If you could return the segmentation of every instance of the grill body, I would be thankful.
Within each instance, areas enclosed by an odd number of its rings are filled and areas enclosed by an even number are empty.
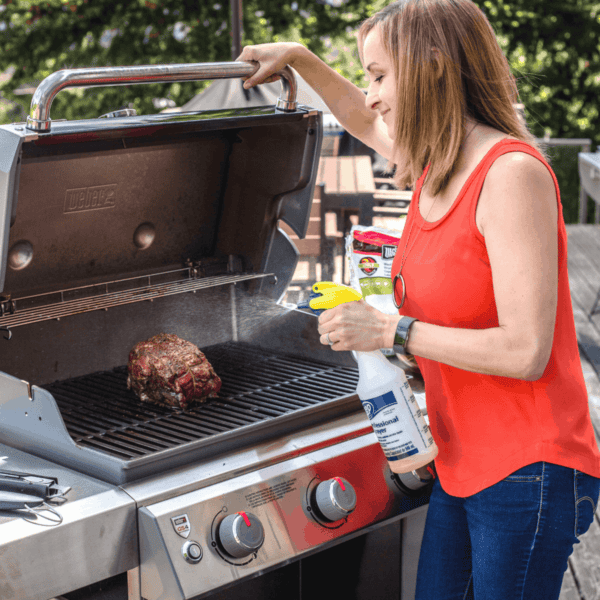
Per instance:
[[[69,566],[54,564],[51,551],[44,558],[46,583],[36,581],[36,569],[12,571],[10,586],[32,600],[47,600],[51,593],[80,598],[70,586],[125,579],[122,595],[129,600],[213,597],[234,598],[236,583],[254,581],[268,587],[265,572],[292,573],[286,585],[310,590],[312,578],[300,584],[300,570],[311,572],[309,555],[331,548],[342,563],[340,548],[377,528],[390,532],[389,557],[399,557],[399,520],[407,523],[426,506],[427,495],[409,497],[396,485],[356,395],[357,369],[350,353],[337,353],[320,344],[315,317],[278,306],[294,272],[299,252],[277,225],[281,219],[303,238],[308,226],[322,136],[322,114],[301,105],[283,112],[273,107],[51,123],[36,133],[18,124],[0,127],[0,323],[10,341],[0,340],[0,440],[14,464],[44,460],[44,468],[56,464],[65,485],[80,487],[84,476],[114,491],[121,515],[117,529],[104,517],[99,504],[77,494],[67,501],[65,512],[90,525],[81,537],[82,548],[71,549]],[[141,403],[126,386],[128,352],[138,342],[160,333],[175,333],[202,349],[224,383],[218,397],[185,411]],[[265,529],[265,545],[246,561],[224,555],[215,530],[227,513],[252,510]],[[357,487],[357,510],[341,523],[328,524],[316,517],[312,490],[317,481],[343,476]],[[42,532],[19,532],[19,557],[39,548]],[[414,554],[401,560],[394,576],[406,588],[403,598],[409,598],[413,574],[400,577],[400,569],[416,570]],[[19,515],[0,516],[0,535],[19,526]],[[43,533],[45,547],[66,540],[60,527]],[[192,540],[203,550],[203,558],[192,565],[184,548]],[[188,540],[172,524],[184,515],[190,526]],[[113,561],[106,557],[118,539],[127,541]],[[89,563],[94,555],[106,558],[96,570]],[[306,565],[291,572],[286,565]],[[269,598],[264,590],[253,597]],[[0,541],[1,552],[12,551]]]

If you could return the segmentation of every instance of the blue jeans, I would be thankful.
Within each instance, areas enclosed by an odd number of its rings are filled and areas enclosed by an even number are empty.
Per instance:
[[[568,567],[567,560],[580,536],[587,531],[593,521],[600,490],[600,480],[576,470],[540,461],[520,469],[491,487],[463,499],[445,493],[437,479],[433,485],[419,560],[416,600],[558,600],[564,573]]]

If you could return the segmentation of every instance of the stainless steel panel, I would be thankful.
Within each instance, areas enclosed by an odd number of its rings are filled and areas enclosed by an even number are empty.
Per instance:
[[[414,600],[416,588],[416,580],[421,546],[427,514],[428,505],[418,508],[406,518],[402,520],[401,553],[401,600]]]
[[[304,238],[310,221],[310,211],[306,212],[306,206],[311,206],[314,195],[314,191],[321,150],[323,134],[323,114],[315,110],[305,116],[309,124],[307,143],[302,159],[299,183],[300,190],[293,193],[289,192],[282,197],[279,218],[289,225],[300,238]]]
[[[20,511],[0,511],[0,599],[45,600],[135,568],[138,563],[136,508],[132,499],[120,489],[11,448],[0,444],[0,457],[8,457],[0,461],[0,468],[58,478],[59,484],[73,488],[66,494],[67,502],[56,507],[64,519],[59,526],[46,526],[30,523],[22,518]]]
[[[194,464],[172,469],[164,473],[158,473],[139,481],[124,484],[122,488],[134,499],[139,508],[231,480],[237,477],[287,461],[299,456],[349,440],[371,434],[373,440],[377,439],[363,410],[334,420],[324,421],[321,425],[297,432],[292,436],[284,436],[256,444],[250,448],[222,454]]]
[[[364,532],[377,523],[402,516],[401,495],[390,482],[387,464],[378,444],[370,434],[306,455],[141,509],[139,517],[140,537],[140,563],[143,597],[149,600],[187,599],[286,563],[318,548],[324,548],[354,534]],[[250,558],[236,559],[229,557],[220,549],[216,532],[220,522],[228,513],[249,510],[261,520],[265,531],[265,544]],[[341,475],[355,488],[358,500],[356,509],[345,521],[328,524],[314,518],[311,494],[318,481]],[[190,539],[200,543],[204,556],[198,564],[189,564],[180,553],[185,541],[175,530],[171,519],[186,513],[191,525]]]

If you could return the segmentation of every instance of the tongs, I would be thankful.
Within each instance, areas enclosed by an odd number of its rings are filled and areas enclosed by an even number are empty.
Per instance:
[[[14,471],[0,470],[0,510],[23,510],[35,516],[48,521],[54,525],[60,524],[63,516],[47,502],[63,502],[67,501],[65,494],[72,488],[58,485],[58,478]],[[46,523],[31,520],[25,517],[29,522],[46,525]],[[50,513],[53,517],[47,516],[46,512]]]

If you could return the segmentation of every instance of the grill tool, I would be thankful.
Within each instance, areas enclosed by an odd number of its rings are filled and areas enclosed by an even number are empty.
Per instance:
[[[0,490],[7,491],[13,491],[21,493],[34,495],[46,500],[66,500],[65,495],[71,488],[67,486],[59,486],[57,478],[37,475],[27,473],[4,470],[0,470]]]
[[[58,511],[47,503],[51,501],[61,500],[66,501],[65,495],[71,488],[59,487],[57,478],[49,478],[23,473],[12,472],[2,470],[0,474],[0,511],[9,511],[22,510],[29,514],[23,518],[35,524],[48,525],[59,525],[62,521],[62,517]],[[35,516],[36,520],[31,520],[28,516]],[[51,517],[45,513],[51,513]],[[38,517],[43,521],[37,521]]]
[[[0,490],[18,492],[18,493],[34,495],[41,498],[45,498],[50,495],[50,490],[52,485],[56,485],[57,481],[30,475],[30,474],[7,471],[0,470]]]
[[[34,507],[42,506],[45,502],[42,498],[12,491],[4,491],[0,490],[0,510],[9,510],[28,509],[30,510]]]

